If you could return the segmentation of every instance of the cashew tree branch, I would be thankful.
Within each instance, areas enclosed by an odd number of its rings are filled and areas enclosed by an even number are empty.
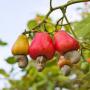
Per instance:
[[[70,1],[63,5],[56,7],[52,8],[52,0],[50,0],[50,8],[51,8],[48,12],[44,18],[41,22],[42,23],[40,23],[33,28],[32,29],[32,30],[28,31],[24,31],[23,34],[28,34],[32,32],[37,32],[35,31],[34,31],[36,28],[42,25],[52,12],[58,9],[62,9],[74,4],[84,2],[86,2],[85,0],[78,0]],[[90,0],[86,0],[88,1],[87,2],[89,1],[90,1]],[[75,34],[74,36],[76,37]],[[69,22],[68,23],[69,25]]]

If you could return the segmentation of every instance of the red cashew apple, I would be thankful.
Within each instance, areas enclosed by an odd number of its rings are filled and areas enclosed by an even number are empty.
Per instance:
[[[57,31],[54,35],[54,39],[55,49],[61,54],[63,54],[69,51],[75,50],[79,49],[80,45],[79,47],[79,42],[65,31],[63,30],[59,30],[61,31]]]
[[[43,64],[48,60],[53,58],[55,51],[53,42],[50,36],[47,32],[39,32],[35,34],[35,36],[32,41],[30,46],[29,47],[29,54],[31,58],[38,61],[39,69],[40,72],[44,67],[44,65]],[[39,58],[40,56],[40,60]]]

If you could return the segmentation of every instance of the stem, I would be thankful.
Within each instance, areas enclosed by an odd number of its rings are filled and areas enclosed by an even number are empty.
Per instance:
[[[86,2],[86,1],[82,0],[75,1],[73,0],[71,1],[70,1],[65,4],[61,6],[55,7],[54,10],[58,9],[69,6],[77,3]],[[90,1],[90,0],[86,0],[88,1],[87,2]]]
[[[85,56],[84,58],[82,47],[81,50],[81,55],[83,60],[85,61]]]
[[[29,34],[34,32],[38,32],[38,30],[26,31],[26,28],[25,31],[21,34]]]
[[[59,26],[64,26],[68,25],[68,23],[62,24],[62,21],[61,24],[58,23]],[[45,22],[50,24],[53,25],[52,23],[45,21]],[[73,22],[70,22],[71,25]],[[61,16],[61,18],[62,18],[62,17]],[[57,23],[56,22],[56,24],[57,24]],[[56,25],[55,26],[56,28]]]
[[[67,24],[59,24],[59,26],[65,26],[69,24]],[[70,22],[70,24],[71,24],[71,23]]]
[[[64,18],[64,15],[61,22],[61,29],[62,27],[63,22]]]
[[[77,37],[72,28],[70,23],[69,22],[68,18],[67,18],[64,10],[62,8],[62,11],[63,15],[66,20],[66,21],[69,26],[71,31],[75,38],[77,38]]]
[[[90,48],[86,47],[82,47],[82,49],[85,49],[90,50]]]
[[[59,23],[63,18],[62,16],[57,22],[55,26],[55,29],[57,29],[57,27],[59,24]],[[62,24],[61,23],[61,25],[62,25]]]
[[[52,4],[52,0],[50,0],[50,10],[52,10],[53,9]]]

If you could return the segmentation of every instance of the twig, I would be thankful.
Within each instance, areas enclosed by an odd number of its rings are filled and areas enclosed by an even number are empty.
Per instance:
[[[64,18],[62,17],[56,22],[55,29],[57,29],[57,27],[59,24],[59,22]],[[61,25],[62,27],[62,24]]]
[[[60,26],[64,26],[69,25],[67,24],[57,24]],[[72,23],[68,23],[70,24]]]
[[[77,37],[72,28],[67,17],[66,16],[65,12],[62,8],[62,11],[63,15],[67,22],[69,26],[71,31],[75,38],[77,38]]]
[[[65,7],[78,3],[85,2],[84,0],[79,0],[77,1],[72,1],[71,3],[71,1],[61,6],[60,6],[53,8],[54,10],[59,9]],[[87,0],[87,2],[90,1],[90,0]]]
[[[44,22],[52,12],[58,9],[61,9],[71,5],[77,3],[86,2],[83,0],[79,0],[77,1],[69,2],[63,5],[50,9],[50,12],[49,10],[45,17],[42,21],[42,22],[35,26],[32,30],[32,31],[27,31],[22,33],[27,34],[33,32],[35,32],[33,30],[42,25]],[[52,0],[50,0],[50,7],[52,7]],[[66,20],[68,21],[67,17],[65,15]],[[75,37],[76,37],[74,33],[73,33]],[[90,1],[90,0],[86,0],[89,1]],[[69,22],[68,23],[70,26]],[[73,31],[72,30],[72,32],[73,32]]]
[[[25,34],[29,34],[27,33],[37,32],[37,30],[35,30],[35,29],[43,24],[48,17],[52,11],[53,10],[50,10],[42,21],[42,22],[37,25],[33,28],[32,29],[31,31],[26,31],[22,33]]]
[[[63,16],[61,23],[61,28],[63,23],[64,18]]]
[[[52,10],[53,9],[52,4],[52,0],[50,0],[50,10]]]
[[[58,23],[59,26],[65,26],[69,24],[67,23],[63,24],[60,24]],[[52,25],[54,24],[46,21],[44,22],[46,23],[48,23]],[[74,22],[72,22],[68,23],[71,24]],[[56,25],[55,26],[56,28]]]
[[[85,58],[83,54],[82,47],[81,50],[81,55],[83,60],[85,61]]]
[[[34,32],[38,32],[38,30],[33,30],[31,31],[25,31],[21,34],[29,34]],[[26,30],[26,29],[25,28],[25,30]]]
[[[90,50],[90,48],[86,47],[82,47],[82,49],[85,49]]]

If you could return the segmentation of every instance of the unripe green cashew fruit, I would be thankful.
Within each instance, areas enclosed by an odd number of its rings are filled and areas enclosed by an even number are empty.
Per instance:
[[[61,54],[63,54],[69,51],[76,50],[78,50],[80,48],[79,43],[79,42],[65,31],[64,30],[61,30],[57,31],[54,35],[54,39],[55,49]]]
[[[78,51],[74,50],[72,51],[66,52],[64,55],[64,56],[68,61],[69,59],[71,63],[74,64],[78,63],[80,60],[81,55]]]
[[[61,72],[66,76],[70,74],[71,68],[70,66],[66,65],[65,65],[61,68]]]
[[[15,42],[12,48],[12,54],[15,55],[27,55],[28,54],[29,44],[27,36],[22,34],[22,35],[19,36]]]
[[[26,55],[16,55],[15,57],[18,63],[18,66],[21,68],[25,68],[28,64],[28,59]]]
[[[89,70],[89,66],[88,62],[82,62],[81,65],[81,70],[85,73],[87,73]]]
[[[45,66],[44,64],[47,63],[45,62],[53,58],[55,51],[54,45],[52,40],[50,36],[47,32],[39,32],[35,34],[35,36],[32,41],[30,46],[29,47],[29,54],[32,59],[37,61],[37,62],[38,67],[37,65],[38,69],[37,67],[38,71],[42,71]]]

